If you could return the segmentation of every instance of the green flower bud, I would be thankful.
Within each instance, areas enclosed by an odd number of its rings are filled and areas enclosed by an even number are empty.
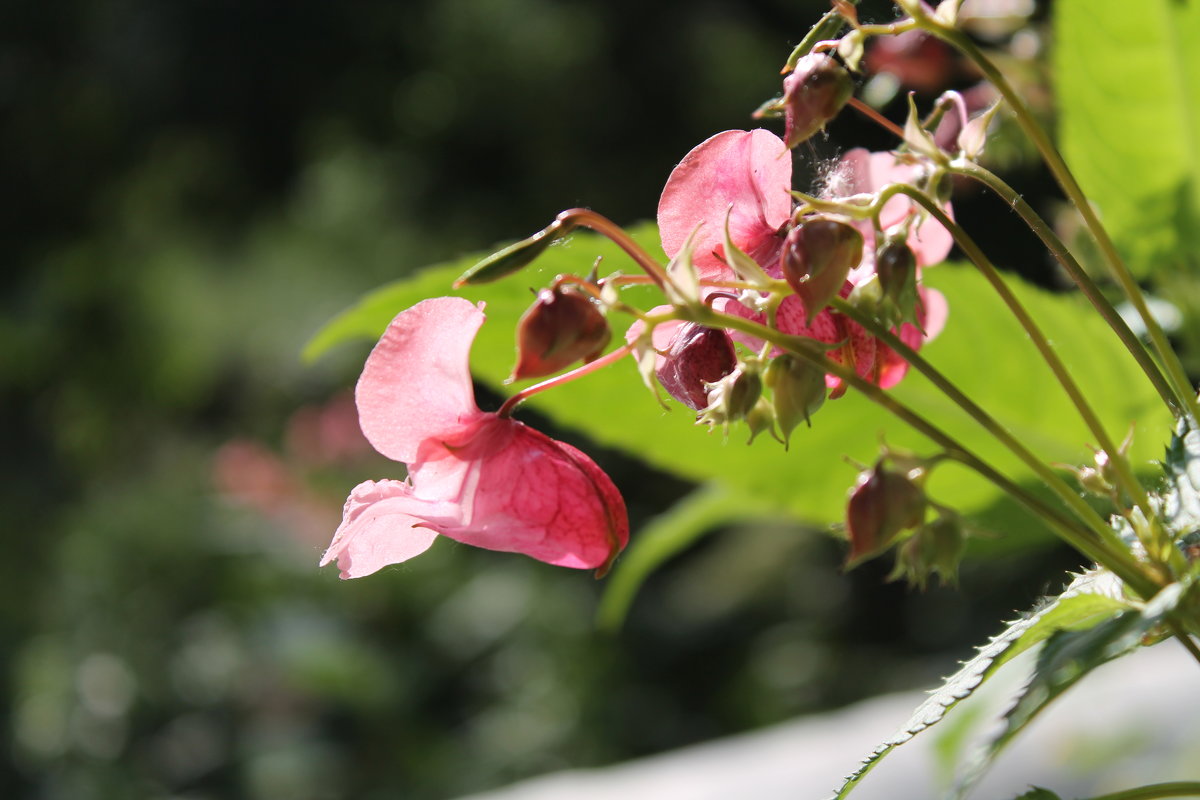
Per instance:
[[[705,423],[712,427],[719,425],[727,427],[730,423],[746,418],[755,407],[762,393],[762,378],[757,367],[740,363],[735,370],[717,382],[708,384],[708,406],[703,409],[697,419],[697,423]]]
[[[944,512],[930,523],[921,526],[899,549],[892,578],[904,577],[909,583],[924,588],[929,577],[936,573],[943,583],[952,583],[956,581],[959,564],[965,550],[966,538],[960,518],[952,512]]]
[[[789,354],[781,354],[772,360],[764,372],[764,382],[772,394],[772,408],[784,439],[785,447],[789,442],[791,433],[802,421],[810,424],[810,417],[819,409],[826,399],[827,390],[824,372],[804,360]]]

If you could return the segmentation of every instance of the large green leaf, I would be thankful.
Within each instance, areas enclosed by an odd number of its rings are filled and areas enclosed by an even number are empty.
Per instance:
[[[1196,246],[1200,241],[1200,4],[1175,0],[1058,0],[1054,3],[1056,51],[1054,60],[1061,144],[1064,154],[1086,193],[1101,210],[1105,224],[1139,275],[1195,259]]]
[[[603,444],[637,454],[651,464],[701,483],[715,481],[758,503],[768,512],[786,511],[804,520],[821,523],[839,519],[856,470],[841,457],[871,462],[884,435],[890,444],[931,452],[931,443],[855,393],[826,404],[814,418],[812,428],[794,432],[790,452],[765,436],[746,447],[744,431],[736,430],[728,438],[696,427],[688,410],[676,404],[668,413],[642,387],[632,359],[531,399],[529,403],[561,424],[580,430]],[[1072,463],[1090,458],[1089,434],[1022,332],[980,277],[968,267],[950,265],[927,271],[927,282],[947,295],[951,311],[947,329],[927,349],[929,358],[1048,461]],[[342,342],[376,338],[396,313],[426,297],[455,293],[487,303],[488,319],[472,352],[472,368],[481,379],[499,387],[514,361],[513,328],[531,299],[530,288],[546,285],[557,272],[587,273],[598,256],[605,257],[600,270],[634,271],[633,264],[611,243],[594,235],[578,234],[549,250],[532,269],[502,281],[452,292],[450,283],[474,262],[472,258],[433,268],[370,294],[318,333],[305,352],[313,358]],[[1135,420],[1139,427],[1132,456],[1141,462],[1155,456],[1170,422],[1153,391],[1101,321],[1077,297],[1049,294],[1015,282],[1014,290],[1042,322],[1115,436],[1120,437]],[[896,390],[897,395],[1016,479],[1033,482],[1029,472],[921,377],[911,373]],[[996,489],[954,464],[936,471],[929,489],[938,498],[968,512],[987,507],[999,498]],[[628,291],[628,301],[647,308],[657,302],[649,288]],[[659,254],[654,227],[646,225],[634,229],[635,237]]]

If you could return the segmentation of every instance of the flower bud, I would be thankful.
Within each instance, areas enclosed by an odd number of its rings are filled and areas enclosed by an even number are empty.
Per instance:
[[[933,522],[921,526],[898,550],[896,563],[891,578],[904,577],[908,582],[924,588],[929,576],[935,573],[939,575],[943,583],[955,582],[959,564],[965,551],[966,539],[960,518],[952,512],[941,513]]]
[[[811,323],[813,319],[843,287],[849,273],[861,260],[863,244],[862,234],[850,225],[830,219],[811,219],[799,223],[787,234],[780,260],[782,275],[804,304],[807,325]]]
[[[790,434],[802,421],[807,422],[825,401],[827,388],[823,371],[800,358],[784,353],[773,359],[764,372],[764,382],[772,393],[772,407],[786,446],[790,439]]]
[[[572,226],[556,219],[551,225],[526,239],[515,243],[487,257],[470,268],[453,283],[454,288],[490,282],[500,279],[518,271],[534,261],[556,241],[570,232]]]
[[[675,399],[694,410],[700,410],[708,406],[708,385],[719,381],[735,370],[738,358],[732,341],[725,331],[689,322],[679,326],[671,340],[661,366],[655,371],[660,384]]]
[[[701,412],[697,419],[698,423],[705,423],[712,427],[718,425],[727,426],[731,423],[745,418],[755,409],[762,392],[762,378],[757,367],[740,364],[735,370],[717,382],[708,384],[708,404]]]
[[[853,82],[847,70],[827,53],[811,53],[799,59],[793,72],[783,80],[785,120],[785,142],[791,149],[809,138],[837,115],[853,93]]]
[[[535,302],[520,319],[517,330],[518,361],[508,381],[551,375],[578,360],[591,361],[600,355],[612,336],[606,320],[596,303],[586,296],[568,288],[541,289]]]
[[[846,562],[851,565],[879,554],[887,549],[901,532],[920,525],[924,516],[927,500],[917,478],[911,474],[924,475],[919,469],[906,472],[887,467],[881,459],[874,467],[861,473],[847,504],[846,529],[852,546]]]
[[[917,288],[917,267],[915,255],[903,240],[893,239],[884,244],[877,253],[875,267],[882,296],[883,306],[895,315],[894,324],[904,321],[917,324],[916,310],[919,299]]]

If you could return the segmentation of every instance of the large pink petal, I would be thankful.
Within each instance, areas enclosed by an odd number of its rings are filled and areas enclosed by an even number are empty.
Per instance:
[[[726,270],[718,254],[723,253],[724,226],[728,215],[731,240],[754,258],[771,246],[774,235],[790,216],[792,205],[790,194],[792,171],[790,154],[782,139],[767,130],[756,129],[751,131],[732,130],[717,134],[694,148],[672,171],[660,199],[657,217],[664,250],[671,258],[677,254],[693,231],[699,227],[694,244],[694,262],[703,276],[712,277]]]
[[[362,577],[371,574],[388,565],[402,562],[422,553],[431,546],[437,534],[428,528],[419,526],[428,524],[431,518],[443,522],[453,522],[453,507],[424,501],[413,497],[408,483],[392,480],[368,481],[356,486],[345,503],[343,519],[320,563],[322,567],[336,559],[343,579]]]
[[[390,324],[368,358],[356,389],[356,399],[361,429],[376,450],[394,460],[408,462],[416,461],[420,445],[426,440],[450,437],[482,415],[475,403],[469,368],[469,351],[474,338],[484,320],[481,308],[462,298],[443,297],[425,300],[399,314]]]
[[[624,503],[612,482],[586,455],[514,420],[491,417],[482,424],[476,438],[459,453],[472,464],[465,485],[462,523],[438,528],[440,533],[468,544],[492,550],[518,552],[553,565],[580,568],[597,568],[606,564],[627,544],[629,529]],[[423,474],[417,474],[413,480],[419,493]]]

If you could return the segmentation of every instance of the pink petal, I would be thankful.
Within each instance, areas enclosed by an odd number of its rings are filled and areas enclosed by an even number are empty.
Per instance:
[[[437,528],[440,533],[465,543],[488,549],[520,553],[554,565],[579,568],[596,568],[606,564],[628,543],[628,524],[623,500],[609,478],[584,454],[516,421],[488,415],[474,440],[456,455],[471,463],[464,490],[463,514],[460,523]],[[412,477],[419,494],[424,472]]]
[[[356,578],[371,574],[388,565],[402,562],[422,553],[431,546],[437,534],[427,528],[418,526],[427,524],[430,513],[453,512],[448,506],[429,503],[413,497],[408,483],[392,480],[378,481],[367,481],[354,488],[345,504],[342,521],[320,563],[322,567],[336,559],[343,579]],[[453,521],[451,516],[442,521]]]
[[[376,450],[394,460],[408,462],[416,461],[422,441],[449,437],[482,416],[475,403],[469,369],[469,351],[474,338],[484,320],[483,310],[463,298],[443,297],[426,300],[399,314],[391,323],[369,356],[358,384],[355,394],[361,429]]]
[[[677,254],[693,231],[700,225],[695,241],[694,262],[703,277],[713,277],[729,272],[718,255],[723,251],[724,227],[728,216],[731,240],[753,257],[767,259],[760,251],[770,248],[777,231],[789,218],[792,206],[790,194],[792,170],[790,154],[782,139],[767,130],[756,129],[751,131],[730,130],[717,134],[694,148],[672,171],[660,199],[657,217],[664,250],[671,258]]]

